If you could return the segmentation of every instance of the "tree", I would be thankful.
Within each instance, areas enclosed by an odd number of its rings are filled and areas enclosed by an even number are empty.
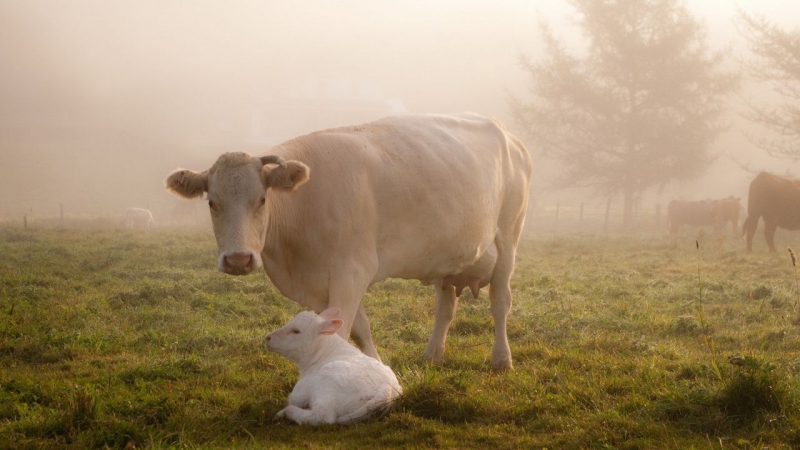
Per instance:
[[[747,100],[748,110],[745,117],[773,132],[772,136],[752,139],[756,145],[768,152],[771,156],[795,159],[800,159],[800,31],[787,32],[761,16],[753,16],[741,13],[738,18],[740,32],[748,43],[754,58],[748,61],[744,61],[744,65],[750,75],[757,81],[768,83],[778,98],[777,105],[771,106]]]
[[[712,143],[723,128],[720,123],[725,108],[724,99],[736,87],[737,77],[722,70],[723,54],[708,51],[704,27],[692,17],[678,0],[569,0],[577,13],[577,22],[588,43],[583,56],[573,56],[544,23],[539,26],[546,50],[543,59],[537,62],[522,56],[522,65],[530,74],[532,99],[510,98],[510,106],[514,120],[527,131],[538,149],[564,163],[564,173],[556,180],[556,185],[593,187],[604,195],[622,194],[624,199],[624,228],[630,228],[634,196],[654,186],[663,187],[672,181],[696,178],[711,165],[714,158],[710,151]]]

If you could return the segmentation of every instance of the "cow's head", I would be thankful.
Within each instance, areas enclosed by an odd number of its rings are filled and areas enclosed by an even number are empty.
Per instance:
[[[210,169],[200,172],[184,169],[177,170],[170,174],[165,181],[167,190],[185,198],[195,198],[206,192],[219,253],[217,261],[218,270],[228,274],[237,275],[248,274],[262,266],[260,253],[264,246],[269,214],[266,197],[274,192],[292,192],[309,179],[309,168],[303,163],[291,160],[287,162],[276,156],[253,157],[244,153],[228,153],[221,155]]]

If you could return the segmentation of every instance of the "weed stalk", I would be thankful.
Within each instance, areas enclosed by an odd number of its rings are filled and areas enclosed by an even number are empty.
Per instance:
[[[698,301],[697,310],[700,323],[703,334],[703,341],[710,347],[711,353],[711,365],[718,379],[722,381],[723,377],[716,358],[718,357],[716,344],[713,338],[708,338],[708,328],[703,311],[702,284],[699,249],[699,241],[695,239],[696,249],[698,250],[697,263],[698,285]]]
[[[786,247],[790,255],[794,271],[795,277],[795,283],[796,291],[797,295],[800,295],[800,285],[798,282],[798,275],[797,270],[796,257],[791,247]],[[796,297],[793,309],[797,310],[798,301]]]
[[[697,264],[698,286],[698,293],[699,293],[697,309],[700,323],[704,334],[706,333],[706,325],[703,310],[702,285],[699,250],[699,241],[695,239],[696,248],[698,251]]]

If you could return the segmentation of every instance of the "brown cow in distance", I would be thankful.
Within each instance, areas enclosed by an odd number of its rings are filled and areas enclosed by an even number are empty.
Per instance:
[[[734,235],[738,234],[738,230],[741,206],[740,205],[740,198],[732,196],[729,196],[728,198],[715,201],[711,204],[711,212],[714,222],[715,230],[719,231],[729,222],[731,223]]]
[[[716,200],[692,201],[670,201],[667,213],[671,235],[677,233],[682,225],[697,226],[713,226],[715,232],[719,233],[727,223],[731,222],[735,235],[738,231],[739,214],[740,208],[739,199],[731,196],[726,199]]]
[[[745,220],[742,227],[742,235],[746,237],[747,252],[752,251],[752,240],[758,225],[759,218],[763,217],[765,225],[764,234],[770,251],[775,252],[774,237],[777,227],[792,230],[800,229],[800,180],[776,175],[765,172],[761,172],[754,178],[749,187],[748,216]]]

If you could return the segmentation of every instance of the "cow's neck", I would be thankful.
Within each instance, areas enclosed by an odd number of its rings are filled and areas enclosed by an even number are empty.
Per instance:
[[[291,299],[295,299],[297,294],[294,290],[291,278],[291,264],[289,256],[284,245],[281,246],[282,236],[284,229],[283,224],[278,221],[270,220],[267,226],[265,244],[261,254],[265,270],[270,279],[282,295]]]

